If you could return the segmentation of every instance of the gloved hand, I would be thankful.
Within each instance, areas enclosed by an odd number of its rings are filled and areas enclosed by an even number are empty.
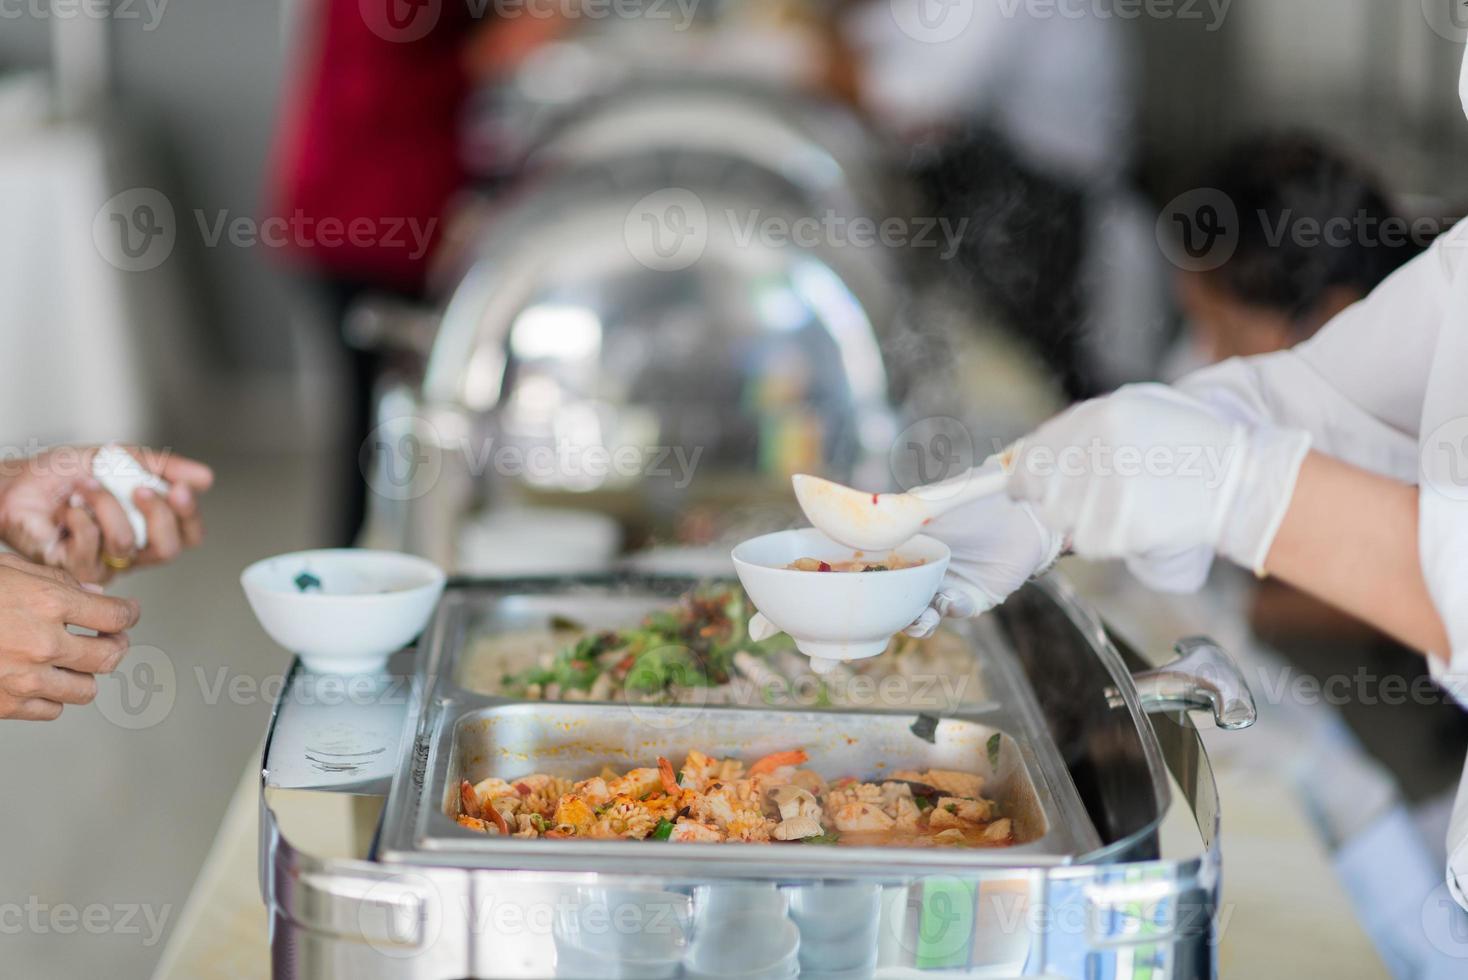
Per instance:
[[[1033,505],[1040,519],[1055,532],[1069,537],[1075,552],[1089,559],[1124,559],[1148,585],[1173,592],[1199,588],[1215,552],[1259,574],[1290,502],[1298,472],[1311,446],[1308,433],[1264,426],[1250,427],[1222,419],[1203,403],[1164,385],[1137,385],[1069,410],[1021,441],[1013,457],[1010,496]]]
[[[945,579],[931,606],[904,632],[919,639],[933,634],[943,618],[972,618],[997,607],[1028,581],[1054,563],[1064,549],[1064,537],[1044,525],[1029,505],[997,495],[979,499],[941,516],[923,529],[923,533],[947,544],[953,553]],[[991,459],[981,469],[996,469],[1000,462]]]
[[[972,618],[996,607],[1038,573],[1054,563],[1063,548],[1063,540],[1040,521],[1030,507],[1001,494],[980,499],[945,514],[923,528],[923,533],[946,543],[953,553],[944,581],[931,606],[905,632],[919,638],[933,634],[943,617]],[[780,632],[762,614],[753,615],[748,627],[752,639],[760,641]],[[979,472],[993,472],[1001,465],[996,458],[984,464]]]

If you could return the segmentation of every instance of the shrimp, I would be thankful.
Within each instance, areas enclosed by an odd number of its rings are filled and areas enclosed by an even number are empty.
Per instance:
[[[754,776],[773,772],[781,767],[790,766],[799,766],[808,761],[809,757],[805,750],[797,749],[770,754],[758,760],[750,766],[747,772],[747,776]]]
[[[460,798],[462,814],[473,819],[480,819],[483,815],[482,808],[478,797],[472,784],[466,780],[462,780],[460,788]]]
[[[658,756],[658,771],[664,791],[668,796],[677,796],[681,789],[679,785],[671,763],[666,757]]]
[[[492,803],[484,807],[484,814],[495,825],[501,835],[509,836],[511,832],[505,818]]]

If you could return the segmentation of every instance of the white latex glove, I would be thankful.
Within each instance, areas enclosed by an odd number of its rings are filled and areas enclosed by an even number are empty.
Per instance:
[[[1200,587],[1214,551],[1259,574],[1286,511],[1311,440],[1307,433],[1263,425],[1250,427],[1223,419],[1199,400],[1162,385],[1137,385],[1069,410],[1020,443],[1014,456],[1009,495],[1034,506],[1038,515],[1054,532],[1068,536],[1076,553],[1091,560],[1124,559],[1150,586],[1171,591],[1189,591]]]
[[[943,618],[972,618],[995,608],[1032,578],[1056,562],[1064,547],[1063,536],[1052,531],[1040,520],[1029,505],[998,495],[980,499],[943,515],[923,529],[923,533],[946,543],[953,553],[945,579],[931,606],[905,632],[919,639],[933,634]],[[984,468],[997,467],[999,463],[991,461]]]

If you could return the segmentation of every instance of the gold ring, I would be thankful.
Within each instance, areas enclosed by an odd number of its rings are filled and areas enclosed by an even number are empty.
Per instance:
[[[103,563],[109,568],[115,571],[126,571],[130,569],[134,563],[132,558],[124,557],[120,558],[104,554],[102,556]]]

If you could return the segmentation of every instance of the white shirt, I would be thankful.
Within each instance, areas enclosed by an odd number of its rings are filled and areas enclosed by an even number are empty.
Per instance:
[[[982,119],[999,129],[1032,165],[1083,186],[1113,181],[1130,160],[1134,107],[1134,78],[1128,31],[1120,19],[1078,5],[1076,10],[1048,9],[1042,13],[1001,3],[935,4],[930,0],[891,0],[863,5],[846,23],[847,36],[861,56],[863,92],[876,116],[896,131]]]
[[[1310,431],[1316,450],[1362,468],[1420,486],[1419,543],[1424,574],[1433,600],[1447,628],[1451,649],[1428,658],[1433,677],[1468,707],[1468,221],[1455,227],[1361,302],[1343,312],[1311,340],[1290,351],[1220,364],[1184,379],[1179,386],[1237,419]],[[1449,828],[1447,881],[1456,901],[1468,909],[1468,778],[1466,774]]]

